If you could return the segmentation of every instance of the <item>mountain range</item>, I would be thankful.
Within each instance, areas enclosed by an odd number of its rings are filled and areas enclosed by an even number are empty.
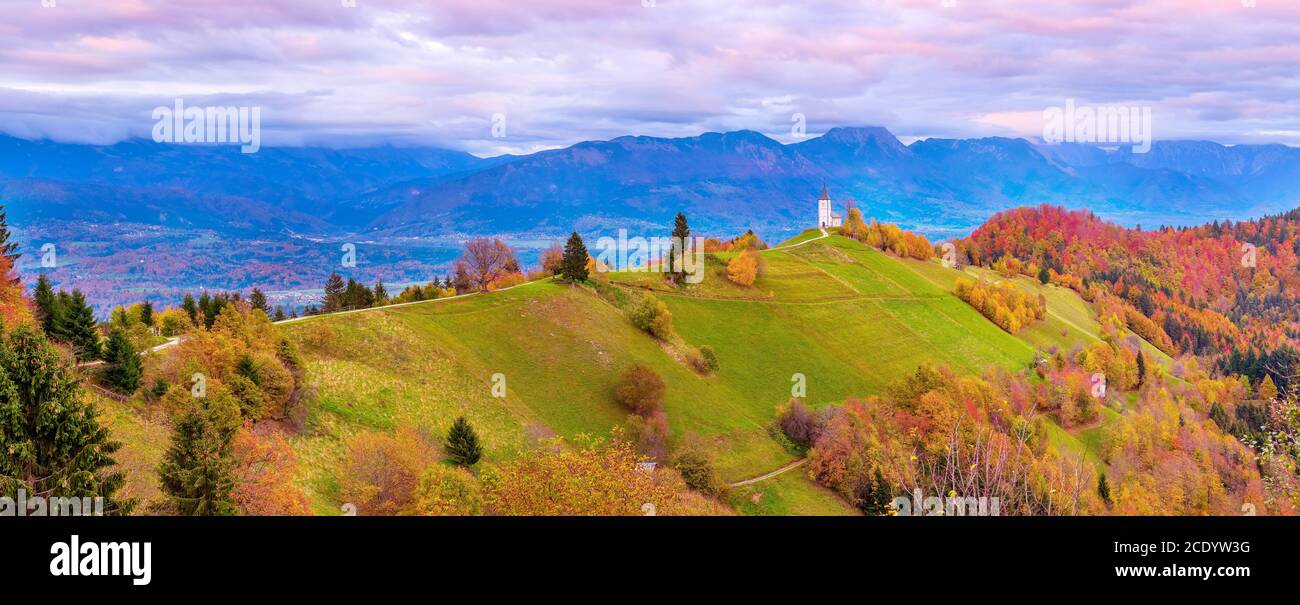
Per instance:
[[[668,228],[676,211],[685,211],[696,231],[727,237],[751,228],[773,242],[813,224],[817,192],[826,184],[838,206],[851,197],[868,217],[896,223],[935,238],[963,235],[1000,209],[1044,203],[1087,209],[1123,224],[1188,224],[1249,217],[1300,206],[1300,149],[1277,145],[1225,145],[1201,141],[1160,141],[1147,153],[1077,144],[1041,145],[1015,138],[923,139],[906,145],[882,127],[843,127],[788,145],[751,130],[677,138],[627,136],[524,155],[481,158],[459,151],[427,147],[322,148],[264,148],[256,154],[241,154],[237,146],[171,145],[135,140],[109,145],[85,145],[0,137],[0,199],[22,238],[69,242],[76,258],[113,258],[123,264],[139,261],[135,240],[147,233],[156,246],[168,247],[173,262],[183,262],[187,243],[201,239],[260,243],[273,253],[241,261],[267,265],[264,275],[275,276],[274,265],[301,264],[302,258],[285,259],[281,242],[320,243],[319,257],[347,240],[389,245],[383,258],[405,272],[386,276],[382,265],[369,266],[370,275],[390,279],[424,279],[433,267],[443,266],[459,240],[476,235],[497,235],[519,242],[548,242],[572,230],[599,237],[623,228],[650,236]],[[239,288],[251,281],[231,259],[220,259],[198,281],[208,287]],[[304,267],[300,278],[277,284],[288,289],[328,274],[330,267]],[[438,252],[412,250],[410,242],[443,242]],[[39,268],[28,263],[20,268],[27,274]]]
[[[114,221],[265,234],[286,231],[326,236],[355,233],[433,237],[455,234],[513,234],[597,230],[613,223],[663,225],[680,209],[708,230],[733,231],[748,228],[787,231],[805,227],[815,193],[826,183],[838,199],[851,197],[871,215],[936,235],[968,230],[996,209],[1047,202],[1089,208],[1100,214],[1165,217],[1174,222],[1293,207],[1300,198],[1300,149],[1277,145],[1226,146],[1204,141],[1159,141],[1145,154],[1078,144],[1036,145],[1020,138],[924,139],[905,146],[884,127],[845,127],[795,144],[783,144],[753,130],[682,138],[627,136],[525,155],[484,158],[441,148],[269,148],[247,156],[231,146],[179,146],[132,140],[104,147],[0,137],[0,194],[18,223],[54,220]]]

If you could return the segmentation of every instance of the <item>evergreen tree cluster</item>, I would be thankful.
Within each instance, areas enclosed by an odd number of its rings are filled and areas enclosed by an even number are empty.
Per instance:
[[[15,497],[18,490],[51,497],[104,497],[103,511],[110,514],[127,513],[134,505],[133,501],[116,497],[125,482],[125,474],[117,469],[113,456],[121,445],[111,440],[107,429],[100,424],[95,406],[83,396],[72,363],[39,331],[29,326],[22,326],[9,333],[0,333],[0,452],[6,452],[0,458],[0,495]]]
[[[1218,370],[1225,374],[1242,375],[1248,377],[1251,383],[1256,385],[1257,393],[1267,381],[1269,385],[1264,391],[1272,391],[1273,396],[1280,394],[1291,394],[1293,378],[1300,373],[1300,351],[1287,343],[1270,350],[1262,351],[1251,349],[1244,352],[1235,348],[1231,354],[1219,358],[1216,364]],[[1261,395],[1262,400],[1271,398]]]
[[[204,291],[200,295],[197,301],[192,294],[186,293],[181,306],[194,326],[202,326],[210,329],[223,309],[228,305],[234,302],[242,301],[242,295],[237,292],[220,292],[215,294]]]
[[[373,289],[351,278],[345,280],[337,273],[332,273],[326,282],[319,312],[326,313],[369,308],[389,304],[388,294],[382,281],[377,282]]]
[[[102,355],[99,331],[93,308],[89,305],[80,290],[74,289],[71,293],[61,290],[55,294],[47,277],[43,273],[39,278],[34,296],[39,321],[46,334],[50,339],[69,345],[72,349],[78,361],[98,360]]]

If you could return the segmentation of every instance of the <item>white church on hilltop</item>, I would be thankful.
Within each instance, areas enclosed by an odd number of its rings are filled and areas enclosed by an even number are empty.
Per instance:
[[[840,227],[842,223],[842,218],[840,214],[832,210],[832,203],[826,186],[824,184],[818,203],[818,228]]]

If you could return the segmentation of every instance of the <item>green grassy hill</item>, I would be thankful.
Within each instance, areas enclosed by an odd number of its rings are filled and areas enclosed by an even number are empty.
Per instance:
[[[611,273],[613,287],[654,291],[673,313],[676,332],[690,345],[714,347],[721,364],[717,374],[703,378],[630,323],[623,312],[590,290],[543,282],[497,293],[294,323],[283,327],[301,345],[319,393],[310,421],[313,430],[297,444],[311,475],[304,482],[324,510],[334,509],[333,494],[338,478],[332,474],[346,436],[362,428],[389,428],[403,422],[442,435],[457,415],[466,414],[486,438],[488,460],[513,456],[535,439],[551,435],[605,434],[627,418],[610,395],[618,372],[633,361],[650,365],[668,384],[665,406],[673,434],[699,433],[714,450],[723,479],[734,482],[778,468],[796,458],[768,435],[776,405],[789,398],[794,374],[806,377],[808,401],[817,407],[878,392],[922,363],[943,363],[975,373],[992,364],[1022,368],[1031,358],[1032,346],[1003,332],[908,265],[846,238],[832,237],[765,253],[766,273],[750,288],[736,287],[721,276],[723,264],[711,263],[705,282],[682,290],[665,284],[658,273]],[[795,471],[770,487],[759,483],[738,495],[752,512],[848,512],[844,505]],[[504,374],[508,397],[491,397],[492,375]],[[758,505],[747,499],[765,489]]]
[[[319,513],[338,512],[338,469],[346,439],[357,431],[408,425],[442,436],[457,416],[467,416],[483,437],[488,461],[508,459],[548,436],[605,435],[628,418],[611,397],[619,370],[636,361],[656,369],[667,384],[665,407],[674,437],[696,432],[712,450],[723,478],[731,483],[769,472],[798,459],[769,435],[777,404],[789,399],[794,375],[806,378],[808,402],[816,408],[877,393],[924,363],[944,364],[975,374],[990,366],[1027,367],[1036,344],[1085,342],[1097,333],[1090,307],[1067,289],[1050,293],[1048,320],[1017,337],[1005,333],[948,292],[959,273],[936,263],[896,259],[851,240],[810,230],[780,248],[763,252],[765,271],[752,287],[738,287],[725,280],[725,254],[709,262],[705,282],[680,289],[665,283],[660,274],[629,272],[608,274],[610,287],[627,293],[651,291],[671,309],[676,333],[690,345],[714,347],[721,364],[715,375],[704,377],[689,368],[674,351],[634,327],[623,311],[591,289],[538,281],[501,292],[305,320],[282,325],[282,330],[300,345],[317,395],[305,431],[292,441],[300,457],[300,482]],[[731,491],[732,504],[746,514],[849,514],[854,509],[797,470]],[[504,375],[507,397],[492,397],[493,375]],[[139,433],[138,422],[116,413],[112,424]],[[1080,439],[1062,430],[1058,438],[1082,447]]]

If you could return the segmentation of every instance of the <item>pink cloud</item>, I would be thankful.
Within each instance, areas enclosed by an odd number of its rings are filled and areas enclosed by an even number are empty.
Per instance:
[[[778,135],[789,130],[791,112],[807,114],[812,132],[847,123],[884,122],[899,134],[963,136],[1006,133],[1012,116],[1033,115],[1070,97],[1087,103],[1149,103],[1161,117],[1163,136],[1206,134],[1228,140],[1246,133],[1300,131],[1300,97],[1293,79],[1300,52],[1293,35],[1300,23],[1300,2],[1261,0],[1257,9],[1242,8],[1239,0],[1082,0],[1032,4],[1017,0],[956,0],[956,7],[943,8],[939,0],[816,0],[757,2],[726,0],[656,0],[652,8],[636,0],[358,0],[354,9],[333,0],[58,0],[58,8],[44,10],[35,0],[10,8],[0,27],[0,101],[38,96],[47,108],[101,106],[96,135],[142,132],[141,116],[168,97],[204,95],[266,105],[268,116],[281,116],[281,129],[370,130],[371,135],[416,136],[477,149],[560,145],[608,134],[687,134],[710,129],[750,128]],[[0,110],[0,131],[54,131],[45,117]],[[485,126],[496,111],[510,114],[516,141],[491,141]]]

